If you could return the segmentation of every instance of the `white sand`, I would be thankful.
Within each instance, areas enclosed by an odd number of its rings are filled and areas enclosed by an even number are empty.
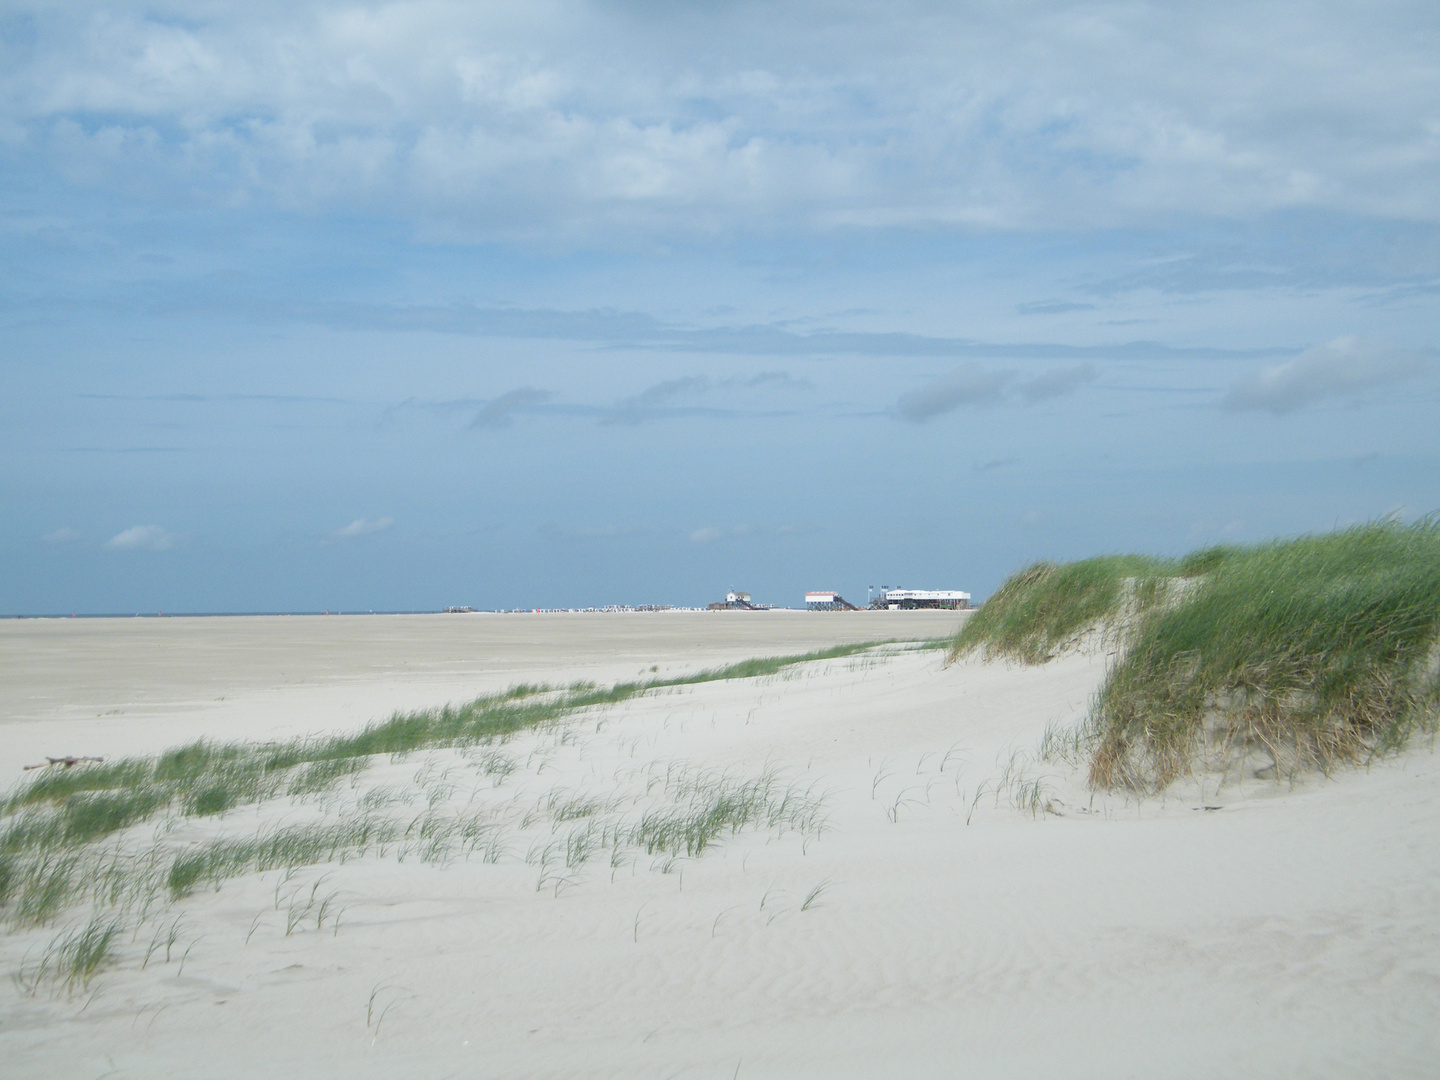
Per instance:
[[[496,785],[479,753],[434,752],[376,765],[332,800],[331,812],[377,786],[413,801],[389,809],[414,818],[433,797],[440,811],[490,814],[502,856],[426,864],[415,854],[236,879],[186,898],[174,957],[139,968],[150,937],[127,946],[91,998],[0,991],[0,1073],[18,1077],[994,1077],[1433,1076],[1440,1047],[1440,761],[1427,749],[1372,769],[1290,788],[1259,781],[1187,801],[1093,800],[1066,766],[1020,763],[1011,780],[1043,779],[1062,816],[1029,817],[996,784],[1015,751],[1032,753],[1048,722],[1074,722],[1103,674],[1103,658],[1072,656],[1038,669],[968,663],[945,667],[935,651],[817,663],[780,677],[671,690],[512,740],[500,750],[515,768]],[[441,634],[413,652],[408,673],[363,619],[308,648],[301,632],[279,648],[264,634],[229,668],[198,622],[186,644],[200,659],[172,670],[156,658],[140,661],[99,624],[88,656],[104,654],[69,701],[37,662],[6,671],[10,731],[56,753],[201,730],[229,738],[354,724],[399,705],[422,706],[522,678],[635,677],[641,667],[699,665],[859,638],[933,635],[942,619],[868,616],[700,616],[695,623],[529,620],[512,652],[497,644],[479,661]],[[750,829],[693,859],[601,854],[575,869],[544,853],[587,824],[638,815],[682,767],[726,770],[736,780],[774,770],[799,789],[828,792],[828,830],[817,837]],[[314,811],[283,799],[280,807],[236,811],[177,835],[248,834],[267,817],[299,821]],[[614,800],[593,817],[558,823],[539,808],[579,796]],[[339,924],[285,926],[314,896],[344,910]],[[8,969],[47,934],[0,938]],[[125,713],[96,718],[108,687],[125,691]],[[309,681],[277,684],[275,654]]]
[[[392,712],[467,700],[521,683],[562,683],[583,679],[605,684],[642,678],[667,677],[756,657],[802,653],[839,644],[952,633],[959,617],[951,612],[771,612],[496,615],[492,614],[436,615],[0,620],[0,776],[6,783],[25,765],[62,755],[116,756],[157,751],[198,738],[261,739],[351,729]]]

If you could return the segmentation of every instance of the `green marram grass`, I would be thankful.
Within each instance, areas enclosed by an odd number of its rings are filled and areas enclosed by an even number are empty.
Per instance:
[[[966,621],[952,645],[951,658],[980,649],[987,658],[1006,658],[1041,664],[1091,630],[1107,626],[1119,618],[1127,601],[1145,606],[1159,600],[1165,580],[1178,575],[1175,563],[1139,555],[1109,555],[1066,564],[1039,561],[1014,574]]]
[[[328,803],[330,788],[365,771],[375,756],[501,745],[511,736],[656,691],[714,681],[776,676],[802,663],[848,658],[889,642],[865,642],[795,655],[757,659],[680,676],[601,687],[586,682],[564,687],[522,685],[457,706],[398,713],[352,734],[262,744],[197,742],[151,757],[48,770],[20,785],[0,801],[0,918],[13,932],[58,924],[59,932],[34,962],[28,958],[14,977],[23,991],[84,992],[99,973],[118,961],[124,945],[191,892],[247,874],[335,863],[370,855],[437,863],[474,856],[493,863],[506,855],[508,823],[481,812],[436,810],[452,791],[440,778],[431,786],[429,808],[408,822],[382,812],[397,799],[380,789],[348,802]],[[617,801],[558,791],[519,821],[519,830],[549,821],[553,839],[535,850],[540,887],[566,888],[574,871],[600,852],[609,851],[612,872],[638,853],[664,858],[667,868],[677,859],[698,856],[724,836],[753,826],[814,836],[824,829],[824,795],[783,783],[771,772],[753,780],[670,766],[659,804],[632,815]],[[279,798],[330,805],[327,820],[262,828],[254,834],[177,842],[167,838],[173,826]],[[339,927],[334,898],[312,898],[302,909],[292,903],[286,934],[303,920]],[[493,747],[471,758],[481,774],[502,780],[515,764]],[[66,925],[63,919],[78,906],[91,909],[88,922]],[[178,931],[172,919],[164,947],[167,961]],[[134,828],[151,822],[158,824],[149,840]],[[166,932],[160,925],[146,962]]]
[[[600,687],[585,682],[565,687],[523,685],[461,705],[399,713],[350,734],[259,744],[198,741],[155,756],[48,770],[16,788],[0,804],[0,918],[16,928],[50,925],[75,904],[147,906],[157,894],[179,899],[200,884],[279,867],[313,865],[371,853],[471,850],[488,842],[488,833],[477,824],[427,818],[420,835],[412,837],[384,818],[363,812],[337,824],[287,827],[249,838],[212,841],[177,857],[163,842],[135,851],[120,834],[151,821],[206,817],[282,797],[304,800],[321,796],[338,782],[363,772],[375,756],[492,744],[589,709],[617,704],[650,692],[714,681],[774,676],[803,663],[846,658],[888,643],[864,642],[786,656],[761,658],[679,676]],[[751,824],[811,828],[800,807],[818,805],[779,788],[769,776],[755,786],[711,779],[686,792],[683,804],[634,826],[632,832],[609,842],[676,854],[696,855],[723,832]],[[77,945],[85,980],[103,962]],[[514,767],[503,761],[489,772]]]
[[[21,989],[33,994],[40,987],[47,984],[61,988],[70,993],[87,989],[96,976],[115,960],[116,948],[126,929],[121,920],[110,917],[95,917],[84,925],[59,935],[33,964],[26,964],[14,977]]]
[[[1403,748],[1415,733],[1434,731],[1440,697],[1436,650],[1440,643],[1440,522],[1430,519],[1412,525],[1384,522],[1225,552],[1185,600],[1139,621],[1125,654],[1110,673],[1095,704],[1093,722],[1097,743],[1091,762],[1092,782],[1103,787],[1159,788],[1190,771],[1198,752],[1218,752],[1218,761],[1258,752],[1276,775],[1361,760]]]
[[[1012,578],[967,624],[953,647],[1041,662],[1082,629],[1108,622],[1125,646],[1095,700],[1084,737],[1090,750],[1090,780],[1095,787],[1155,791],[1202,766],[1224,770],[1243,762],[1258,774],[1278,777],[1363,760],[1403,748],[1417,732],[1434,732],[1440,713],[1440,521],[1433,517],[1411,524],[1386,521],[1261,545],[1208,548],[1174,563],[1125,557],[1029,568]],[[1126,608],[1126,588],[1139,600]]]
[[[725,833],[733,835],[745,827],[758,824],[771,828],[792,828],[802,832],[816,832],[823,826],[822,813],[825,798],[783,786],[771,772],[750,780],[737,780],[725,775],[685,773],[666,786],[673,802],[665,809],[648,813],[626,833],[626,842],[651,854],[664,853],[674,856],[696,857]]]
[[[178,808],[186,816],[208,816],[285,795],[302,796],[322,793],[342,779],[364,770],[373,756],[489,743],[555,721],[584,709],[617,704],[652,691],[716,681],[773,676],[798,664],[849,657],[887,643],[867,642],[832,647],[803,654],[753,659],[679,676],[598,687],[584,682],[564,688],[522,685],[460,705],[400,713],[350,734],[266,744],[196,742],[151,758],[136,758],[45,772],[9,795],[0,814],[0,906],[5,903],[8,857],[27,850],[74,847],[97,841]]]

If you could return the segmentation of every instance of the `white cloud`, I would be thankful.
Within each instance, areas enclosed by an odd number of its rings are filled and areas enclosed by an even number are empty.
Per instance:
[[[118,550],[149,550],[158,551],[167,550],[175,546],[178,537],[157,525],[136,525],[117,534],[108,540],[105,547]]]
[[[390,528],[394,523],[394,518],[386,516],[373,520],[358,518],[332,534],[335,539],[348,539],[376,533]]]
[[[230,205],[372,207],[447,229],[458,223],[474,236],[650,231],[705,233],[769,223],[803,227],[940,224],[1102,226],[1149,221],[1168,213],[1243,215],[1301,205],[1440,221],[1439,148],[1431,119],[1440,109],[1429,34],[1419,33],[1407,6],[1332,5],[1316,11],[1221,2],[1202,5],[985,5],[797,2],[758,10],[749,5],[619,5],[567,0],[537,5],[440,0],[382,5],[306,0],[288,4],[172,0],[159,18],[142,5],[24,4],[34,44],[10,51],[0,81],[4,141],[23,148],[26,163],[72,182],[167,201],[182,192]]]
[[[972,364],[957,369],[949,375],[903,395],[896,402],[896,411],[901,418],[911,422],[920,423],[968,404],[983,404],[998,401],[1005,387],[1013,377],[1013,372],[1002,370],[987,370]]]
[[[1397,383],[1421,374],[1427,366],[1427,358],[1418,352],[1394,349],[1353,336],[1347,336],[1307,349],[1287,362],[1262,368],[1236,382],[1222,400],[1223,407],[1232,411],[1268,410],[1277,414],[1288,413],[1326,397],[1354,397],[1367,390]]]
[[[81,532],[73,527],[65,526],[46,534],[42,538],[43,542],[50,545],[62,545],[74,542],[81,538]]]

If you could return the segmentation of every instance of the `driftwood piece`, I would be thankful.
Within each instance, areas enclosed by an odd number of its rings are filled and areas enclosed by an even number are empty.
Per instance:
[[[87,757],[66,756],[62,757],[48,757],[45,763],[24,766],[22,770],[26,771],[43,768],[48,768],[58,765],[66,769],[81,763],[91,762],[100,763],[104,761],[104,757]]]

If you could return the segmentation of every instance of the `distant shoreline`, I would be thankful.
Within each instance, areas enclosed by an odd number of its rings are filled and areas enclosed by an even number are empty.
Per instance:
[[[2,620],[85,619],[283,617],[309,617],[383,615],[423,615],[526,614],[661,614],[669,612],[707,612],[706,607],[656,606],[621,606],[557,608],[476,609],[463,612],[448,612],[444,609],[273,611],[214,611],[75,613],[29,613],[0,615]],[[771,607],[765,611],[806,611],[806,608]]]

